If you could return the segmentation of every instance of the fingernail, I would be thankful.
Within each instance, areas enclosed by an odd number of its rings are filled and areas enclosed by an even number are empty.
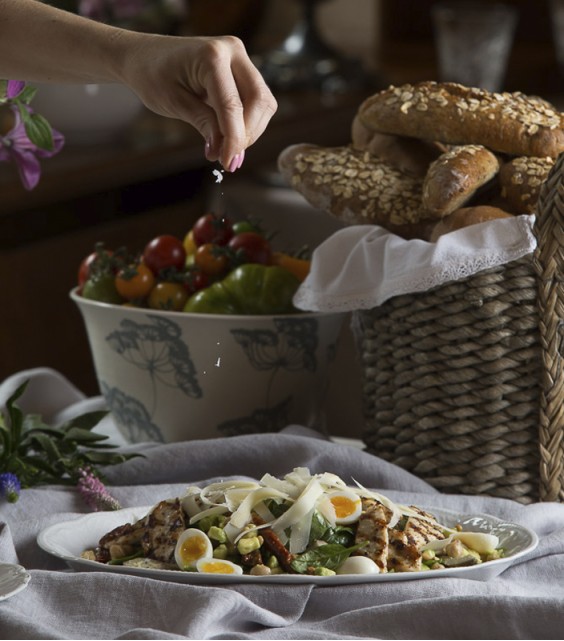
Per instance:
[[[240,156],[240,160],[237,169],[238,169],[242,166],[245,156],[245,150],[244,150],[238,155]]]
[[[239,167],[240,165],[240,155],[242,154],[238,154],[233,157],[233,158],[230,163],[228,171],[231,173],[235,172]]]
[[[207,138],[205,142],[205,151],[204,151],[206,159],[210,160],[211,143],[211,139]]]

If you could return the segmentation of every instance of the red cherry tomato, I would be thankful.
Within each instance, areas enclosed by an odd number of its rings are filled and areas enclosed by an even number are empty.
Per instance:
[[[255,263],[267,265],[271,264],[272,260],[272,250],[269,242],[265,237],[258,233],[249,231],[240,233],[234,236],[229,242],[228,247],[235,252],[236,260],[239,263]]]
[[[210,276],[198,268],[191,268],[187,273],[187,278],[183,283],[186,290],[189,294],[192,294],[207,287],[211,284]]]
[[[148,243],[143,252],[143,261],[151,270],[155,276],[159,276],[161,271],[167,269],[173,269],[180,272],[184,267],[186,259],[186,252],[181,240],[171,235],[163,235],[155,238]]]
[[[97,252],[92,252],[81,261],[78,272],[77,278],[78,286],[82,287],[89,278],[92,264],[94,263],[97,257]]]
[[[209,243],[220,245],[226,245],[234,234],[231,221],[226,216],[218,216],[212,213],[208,213],[198,219],[192,228],[193,240],[197,246]]]
[[[118,263],[113,257],[114,254],[112,250],[107,250],[101,246],[85,257],[84,257],[79,266],[77,277],[77,282],[80,290],[84,285],[87,280],[93,276],[95,269],[98,274],[102,272],[110,274],[116,272]]]

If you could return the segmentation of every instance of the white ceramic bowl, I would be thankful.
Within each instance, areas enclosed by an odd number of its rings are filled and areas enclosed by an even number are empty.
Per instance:
[[[234,316],[158,311],[112,305],[84,299],[74,289],[70,295],[80,309],[85,323],[99,386],[116,423],[127,440],[133,442],[152,440],[166,442],[240,434],[278,431],[288,425],[297,424],[324,430],[324,405],[331,364],[334,358],[344,314],[307,313],[276,316]]]

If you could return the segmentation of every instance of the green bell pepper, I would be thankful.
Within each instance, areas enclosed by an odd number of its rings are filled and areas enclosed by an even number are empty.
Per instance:
[[[292,273],[281,267],[249,263],[240,266],[233,270],[227,277],[192,295],[188,300],[184,308],[184,312],[218,314],[249,315],[259,315],[292,313],[297,311],[291,301],[300,284],[299,280]]]

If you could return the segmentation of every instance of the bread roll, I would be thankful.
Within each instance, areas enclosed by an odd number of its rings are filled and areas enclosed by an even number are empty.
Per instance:
[[[500,165],[498,158],[486,148],[480,145],[462,145],[453,148],[443,154],[431,164],[424,180],[422,200],[423,206],[433,217],[441,218],[464,206],[480,188],[491,180],[497,175]]]
[[[500,170],[499,179],[501,187],[501,194],[507,201],[515,212],[521,214],[531,214],[535,212],[541,187],[546,180],[554,164],[554,160],[549,157],[540,158],[534,157],[518,157],[504,164]]]
[[[461,229],[469,226],[502,218],[509,218],[513,215],[499,208],[484,205],[480,206],[461,208],[442,219],[436,224],[430,238],[432,242],[436,241],[439,237],[447,233]]]
[[[418,222],[424,217],[421,206],[422,181],[396,169],[367,152],[354,149],[352,145],[329,148],[304,144],[297,144],[286,148],[278,157],[278,167],[285,180],[312,205],[331,214],[346,224],[379,224],[387,228]]]
[[[430,165],[444,150],[439,145],[414,138],[381,133],[369,129],[363,125],[358,116],[353,119],[351,130],[352,144],[354,148],[363,151],[367,151],[399,170],[417,177],[423,178],[426,174]]]
[[[422,82],[414,85],[408,84],[398,87],[393,86],[366,99],[359,107],[358,115],[364,127],[383,133],[414,137],[451,144],[480,144],[491,150],[516,156],[557,157],[564,149],[564,123],[562,114],[537,98],[527,96],[519,92],[509,93],[493,93],[477,88],[470,88],[454,83]]]

